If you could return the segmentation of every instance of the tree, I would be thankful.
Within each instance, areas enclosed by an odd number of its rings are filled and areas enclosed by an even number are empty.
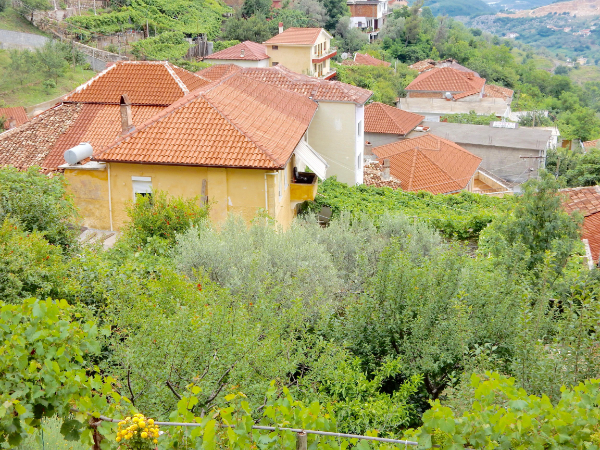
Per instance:
[[[265,17],[261,15],[256,15],[246,18],[240,16],[236,16],[226,21],[225,24],[223,34],[223,38],[227,40],[233,40],[244,41],[248,40],[256,42],[263,42],[271,38],[274,34]]]
[[[324,27],[329,19],[326,8],[322,3],[317,0],[298,0],[293,3],[292,8],[301,12],[306,16],[314,22],[310,25],[316,25],[319,27]]]
[[[562,136],[565,139],[578,139],[582,141],[587,141],[592,140],[600,136],[600,120],[596,115],[594,111],[588,108],[580,108],[574,111],[566,111],[560,114],[558,118],[558,126]]]
[[[335,29],[336,40],[341,51],[351,53],[353,53],[361,49],[364,45],[368,44],[368,36],[357,28],[350,28],[350,17],[341,17],[339,20]]]
[[[325,28],[330,31],[336,30],[339,22],[341,18],[345,17],[350,16],[350,11],[348,6],[346,0],[322,0],[323,5],[327,12],[328,19],[326,23]]]
[[[241,10],[242,16],[246,18],[257,15],[261,15],[267,17],[269,16],[272,4],[272,0],[244,0]]]
[[[493,255],[506,261],[512,266],[515,260],[522,261],[527,270],[534,271],[547,265],[558,274],[562,272],[578,241],[580,233],[581,218],[576,215],[570,215],[563,210],[563,198],[559,192],[561,184],[550,174],[542,170],[539,181],[532,179],[522,185],[523,193],[519,198],[513,213],[490,225],[482,234],[480,241],[480,248],[483,253],[489,252]]]
[[[405,45],[416,43],[421,27],[421,22],[422,18],[420,16],[419,11],[423,6],[425,0],[416,0],[409,9],[410,13],[409,17],[407,17],[405,25]]]
[[[558,65],[555,69],[554,71],[555,75],[565,75],[565,76],[569,74],[569,68],[565,66],[561,65]]]
[[[393,15],[389,16],[386,22],[381,29],[380,34],[380,38],[384,39],[388,38],[394,41],[401,40],[404,35],[405,29],[405,25],[406,19],[403,17],[394,13]]]
[[[68,65],[68,64],[64,57],[58,44],[53,41],[49,41],[40,49],[35,49],[36,62],[39,67],[44,71],[47,77],[54,79],[56,84],[58,81],[58,77],[63,74]]]
[[[32,52],[28,50],[9,49],[10,64],[9,67],[15,78],[18,78],[21,84],[22,85],[28,74],[34,64],[34,56]]]

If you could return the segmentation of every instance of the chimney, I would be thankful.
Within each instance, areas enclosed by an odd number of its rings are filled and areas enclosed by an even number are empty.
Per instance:
[[[241,49],[240,56],[243,57],[245,56],[245,49]]]
[[[389,159],[384,159],[381,171],[381,180],[384,181],[388,181],[391,179],[390,172],[390,163]]]
[[[120,101],[120,112],[121,118],[122,134],[125,134],[134,129],[132,120],[131,103],[128,98],[127,94],[122,94]]]
[[[6,129],[9,130],[17,127],[17,123],[15,118],[11,117],[9,117],[7,121],[8,128]]]
[[[284,29],[283,31],[283,22],[279,22],[279,34],[283,33]]]

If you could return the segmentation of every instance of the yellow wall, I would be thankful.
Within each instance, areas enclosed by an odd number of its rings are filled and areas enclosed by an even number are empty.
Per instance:
[[[289,227],[294,216],[290,203],[290,187],[292,164],[286,166],[287,179],[280,199],[279,194],[279,181],[284,182],[284,177],[277,172],[271,176],[265,170],[247,169],[213,168],[184,166],[110,163],[110,179],[113,229],[118,230],[128,221],[126,206],[134,199],[132,177],[150,177],[153,191],[162,190],[173,196],[180,196],[190,198],[202,195],[202,181],[207,180],[207,193],[210,205],[210,219],[216,223],[223,223],[229,214],[235,214],[250,222],[260,209],[264,210],[266,205],[265,192],[265,173],[267,182],[268,214],[285,228]],[[71,185],[77,207],[80,209],[85,225],[91,228],[110,229],[108,210],[108,170],[99,172],[72,168],[65,170],[65,176]]]
[[[280,64],[294,72],[302,74],[311,75],[312,73],[312,46],[291,46],[278,44],[278,50],[273,50],[271,45],[267,45],[267,54],[270,58],[270,63],[273,65]]]

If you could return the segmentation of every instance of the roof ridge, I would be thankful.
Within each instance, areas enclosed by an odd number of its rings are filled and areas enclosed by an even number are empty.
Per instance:
[[[440,170],[450,178],[452,182],[456,183],[462,190],[462,185],[457,181],[463,178],[457,178],[453,176],[441,166],[418,148],[417,148],[420,152],[422,156],[426,158]],[[436,136],[440,145],[440,152],[441,150],[441,142],[447,140],[440,138]],[[455,144],[458,150],[463,150],[464,153],[468,153],[459,146]],[[482,164],[480,159],[478,166]],[[465,185],[469,183],[467,182]],[[452,141],[447,141],[450,142]]]
[[[185,96],[191,92],[189,90],[183,81],[181,79],[175,72],[168,61],[164,61],[163,65],[167,70],[172,77],[177,83],[184,93]]]
[[[414,179],[414,175],[416,170],[416,157],[417,159],[418,152],[417,148],[413,148],[413,155],[410,174],[408,183],[407,190],[412,190],[412,183]]]
[[[86,89],[97,80],[115,67],[120,62],[118,61],[107,67],[102,71],[83,84],[77,87],[72,91],[67,94],[63,99],[67,99],[69,97],[74,94],[79,93]]]

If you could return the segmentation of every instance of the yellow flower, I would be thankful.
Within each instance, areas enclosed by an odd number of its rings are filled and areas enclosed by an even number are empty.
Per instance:
[[[133,420],[134,424],[135,423],[139,422],[139,418],[138,417],[134,417]]]
[[[158,440],[157,442],[157,439],[154,439],[153,442],[155,444],[157,444]]]
[[[121,437],[117,437],[116,440],[116,442],[120,442],[121,441]]]
[[[142,432],[141,435],[141,437],[145,439],[146,437],[147,439],[148,435],[146,432]]]
[[[152,419],[148,419],[148,423],[149,425],[153,425],[154,424],[154,420]]]
[[[138,425],[140,428],[145,428],[146,425],[144,421],[140,421],[139,420]]]
[[[125,423],[125,421],[121,421],[117,424],[120,426],[124,425]]]
[[[128,421],[131,420],[131,417],[128,417],[124,420]]]
[[[128,440],[132,438],[132,434],[128,434],[124,437]]]

